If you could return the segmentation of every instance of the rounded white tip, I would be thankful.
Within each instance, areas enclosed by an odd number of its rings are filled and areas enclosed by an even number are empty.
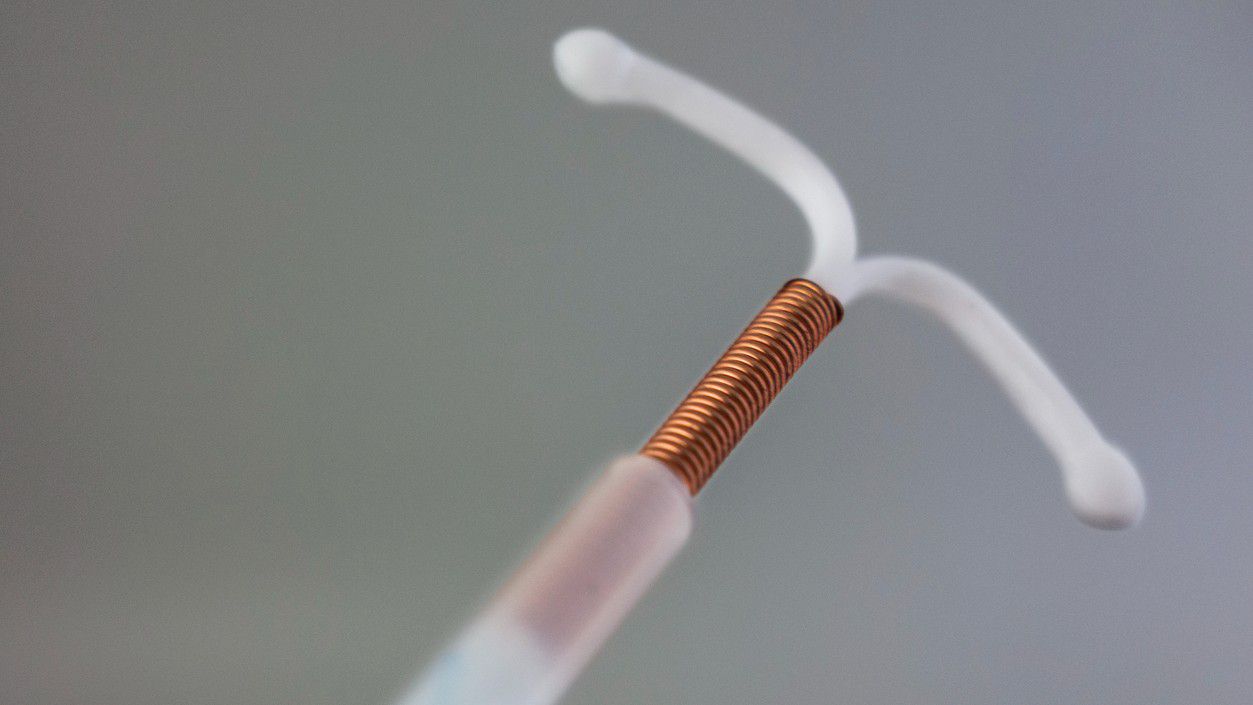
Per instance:
[[[1146,495],[1142,481],[1132,462],[1120,449],[1105,443],[1078,457],[1066,473],[1066,490],[1072,509],[1081,521],[1093,527],[1105,529],[1119,529],[1131,527],[1138,523],[1145,513]]]
[[[567,89],[584,100],[593,103],[603,103],[629,100],[631,96],[627,89],[625,80],[631,66],[637,57],[636,53],[620,39],[602,30],[585,28],[569,31],[554,43],[553,52],[554,67],[561,82]]]

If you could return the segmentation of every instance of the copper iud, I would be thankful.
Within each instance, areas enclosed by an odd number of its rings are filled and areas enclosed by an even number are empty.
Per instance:
[[[570,32],[554,45],[554,66],[564,86],[590,104],[648,106],[672,117],[753,166],[795,202],[809,227],[813,252],[807,269],[775,294],[638,453],[619,457],[610,463],[498,593],[403,698],[400,705],[553,705],[687,541],[694,525],[696,496],[761,414],[843,316],[843,307],[868,294],[885,296],[925,310],[944,322],[989,370],[1056,457],[1073,511],[1085,522],[1104,529],[1132,526],[1144,512],[1144,488],[1130,459],[1103,436],[1034,349],[1008,321],[968,283],[933,263],[897,256],[858,257],[855,221],[844,191],[828,167],[792,135],[723,93],[634,49],[603,30],[583,29]],[[977,500],[995,499],[995,493],[985,492]]]
[[[805,279],[794,279],[786,284],[766,305],[643,447],[640,453],[662,462],[683,480],[692,494],[696,495],[736,445],[814,350],[842,319],[843,309],[838,301],[816,284]]]

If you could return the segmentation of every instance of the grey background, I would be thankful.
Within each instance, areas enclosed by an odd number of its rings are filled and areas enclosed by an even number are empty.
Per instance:
[[[802,221],[778,193],[732,159],[651,113],[590,110],[562,91],[549,68],[549,43],[570,26],[598,24],[764,108],[835,164],[857,209],[864,252],[906,252],[948,264],[985,289],[1042,349],[1105,431],[1137,458],[1151,492],[1148,520],[1134,533],[1095,533],[1068,515],[1054,464],[1001,395],[944,330],[909,310],[875,302],[857,306],[703,493],[695,539],[572,691],[569,703],[1247,703],[1253,696],[1253,477],[1250,473],[1253,216],[1253,11],[1247,3],[854,4],[398,3],[211,3],[76,5],[5,2],[0,12],[0,695],[2,703],[384,703],[449,636],[608,457],[635,449],[759,305],[805,261]]]

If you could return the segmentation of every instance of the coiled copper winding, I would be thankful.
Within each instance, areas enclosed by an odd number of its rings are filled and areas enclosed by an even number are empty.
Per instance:
[[[683,480],[693,495],[699,491],[751,426],[818,345],[842,319],[843,311],[838,301],[815,283],[801,278],[787,283],[768,303],[643,447],[641,453],[665,464]]]

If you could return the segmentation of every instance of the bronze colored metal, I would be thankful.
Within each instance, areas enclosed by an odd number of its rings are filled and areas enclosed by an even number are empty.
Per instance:
[[[699,491],[751,426],[818,345],[842,319],[843,309],[838,301],[815,283],[804,279],[796,279],[787,283],[766,305],[645,445],[641,453],[665,464],[683,480],[693,495]]]

